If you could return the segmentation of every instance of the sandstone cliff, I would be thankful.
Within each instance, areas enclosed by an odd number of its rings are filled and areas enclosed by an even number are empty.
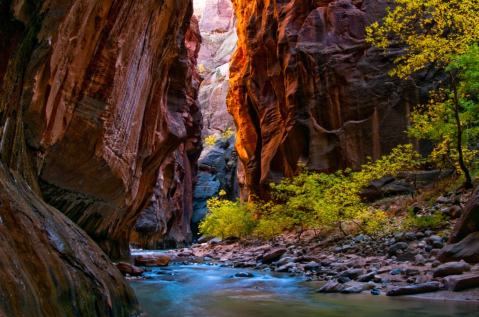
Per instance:
[[[139,214],[149,203],[161,164],[188,136],[184,121],[192,122],[185,85],[188,63],[187,51],[184,47],[184,39],[193,10],[189,0],[141,1],[97,1],[79,0],[68,3],[52,0],[40,4],[31,18],[29,2],[13,1],[12,5],[17,19],[27,23],[23,41],[12,58],[4,80],[2,115],[4,134],[2,141],[2,159],[23,173],[31,185],[39,174],[43,198],[77,223],[109,254],[116,257],[128,253],[128,230]],[[20,154],[28,154],[28,159],[17,159]],[[13,34],[12,44],[7,47],[7,53],[16,40]],[[20,138],[26,145],[22,148]]]
[[[0,296],[0,316],[128,316],[138,313],[138,304],[131,289],[108,259],[108,255],[117,256],[129,253],[129,229],[141,210],[149,204],[161,166],[176,149],[194,157],[199,145],[198,135],[190,131],[199,131],[199,112],[190,99],[191,93],[185,84],[185,78],[196,76],[191,72],[185,39],[193,10],[190,0],[101,1],[81,0],[68,1],[50,0],[37,1],[0,0],[0,165],[0,234],[2,241]],[[104,254],[77,224],[104,248]],[[73,222],[58,211],[65,213]]]
[[[197,99],[199,87],[202,79],[196,67],[198,54],[200,50],[201,38],[197,18],[193,16],[185,36],[186,44],[181,51],[181,55],[189,58],[178,62],[172,69],[176,69],[175,79],[186,78],[183,85],[186,83],[186,105],[183,116],[185,126],[187,130],[187,138],[173,153],[169,155],[160,168],[160,170],[152,199],[149,205],[141,214],[131,232],[130,243],[137,248],[148,249],[157,249],[183,247],[192,242],[192,231],[190,225],[193,214],[193,191],[196,184],[197,164],[202,148],[201,130],[202,126],[202,116]],[[187,72],[180,76],[178,69]],[[183,84],[179,80],[178,88]]]
[[[415,104],[424,101],[432,84],[437,75],[434,70],[426,70],[414,76],[414,80],[404,81],[389,77],[388,72],[394,67],[393,60],[404,51],[402,47],[395,47],[387,54],[370,47],[365,41],[365,29],[367,25],[382,18],[391,2],[386,0],[317,0],[313,1],[291,0],[286,1],[270,0],[249,1],[245,0],[232,0],[238,20],[238,48],[231,59],[228,110],[234,117],[238,132],[236,145],[244,172],[244,182],[252,193],[266,198],[270,182],[279,180],[284,176],[290,177],[295,173],[298,160],[305,162],[311,170],[328,172],[347,167],[355,169],[367,161],[367,157],[377,158],[387,153],[399,143],[414,142],[408,139],[404,132],[408,123],[407,115]]]

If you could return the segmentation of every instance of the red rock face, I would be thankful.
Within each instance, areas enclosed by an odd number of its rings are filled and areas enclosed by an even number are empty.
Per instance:
[[[172,69],[176,71],[171,80],[178,80],[175,85],[178,89],[178,94],[186,94],[186,106],[183,113],[184,124],[187,131],[187,138],[161,165],[153,197],[147,208],[141,214],[132,230],[130,237],[130,243],[136,247],[144,249],[156,249],[180,247],[186,246],[192,242],[192,235],[190,224],[193,213],[193,191],[196,181],[197,162],[202,149],[201,129],[202,117],[197,101],[199,86],[202,79],[196,67],[198,55],[201,43],[201,37],[196,16],[192,16],[188,29],[185,35],[185,45],[181,46],[180,57]],[[183,76],[177,72],[181,69],[186,72]]]
[[[31,16],[27,3],[14,1],[16,18],[27,23],[26,30],[31,38],[18,46],[4,78],[2,109],[2,120],[5,132],[2,159],[12,167],[22,172],[35,191],[40,192],[35,180],[39,174],[42,195],[46,201],[66,214],[84,229],[113,257],[128,253],[129,228],[141,212],[149,203],[160,167],[169,155],[188,139],[191,144],[199,142],[188,133],[196,124],[193,116],[197,109],[190,100],[193,93],[186,88],[186,78],[194,76],[189,68],[188,52],[185,46],[185,38],[193,11],[189,0],[139,1],[96,1],[80,0],[69,2],[51,0],[44,3],[40,14]],[[7,55],[18,40],[14,35],[6,44]],[[25,153],[29,153],[29,159],[17,159]],[[1,71],[6,68],[2,60]]]
[[[249,1],[245,0],[232,0],[238,19],[238,48],[231,60],[228,110],[234,117],[238,133],[236,146],[244,169],[244,181],[250,192],[266,198],[270,182],[278,181],[284,176],[291,177],[296,172],[298,160],[305,162],[311,170],[329,172],[348,167],[357,169],[367,161],[367,157],[377,158],[389,152],[397,144],[411,142],[404,132],[408,124],[407,115],[415,104],[424,101],[436,75],[433,70],[427,70],[415,76],[413,81],[402,81],[388,76],[388,71],[394,67],[393,60],[402,53],[402,48],[397,48],[385,55],[364,42],[366,25],[384,18],[389,1],[378,0],[364,1],[340,0],[336,1],[268,0]]]

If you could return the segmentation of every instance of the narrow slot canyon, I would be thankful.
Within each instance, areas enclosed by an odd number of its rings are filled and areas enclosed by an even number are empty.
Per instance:
[[[448,121],[440,140],[412,133],[418,118],[416,111],[439,96],[446,98],[447,85],[468,88],[455,108],[458,126],[463,122],[465,159],[477,186],[475,118],[478,85],[467,85],[461,71],[451,78],[450,69],[429,61],[403,78],[391,75],[412,49],[393,32],[387,36],[387,50],[371,40],[369,29],[383,23],[389,9],[404,5],[396,0],[70,0],[0,0],[0,244],[0,317],[263,316],[415,316],[419,310],[423,316],[477,316],[479,305],[479,188],[466,185],[459,148],[453,110],[446,111]],[[354,197],[325,216],[317,211],[341,195]],[[215,224],[225,228],[223,235],[204,225],[215,210],[226,215]],[[328,194],[337,179],[352,186]],[[463,56],[476,55],[474,34]],[[444,139],[453,144],[446,154],[437,150]],[[365,183],[352,184],[370,170],[378,174],[363,176]],[[475,70],[476,59],[470,57],[467,66]],[[374,170],[373,161],[389,170]],[[293,200],[315,194],[308,202]],[[396,295],[424,295],[397,299]],[[442,160],[424,159],[443,154]],[[350,206],[358,207],[346,218]]]

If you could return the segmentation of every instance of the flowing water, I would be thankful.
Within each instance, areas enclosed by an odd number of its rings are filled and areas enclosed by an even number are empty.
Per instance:
[[[154,278],[150,280],[141,280],[129,282],[137,295],[144,312],[143,317],[204,317],[303,317],[310,316],[333,317],[373,317],[377,316],[392,317],[441,317],[446,316],[479,317],[479,303],[475,302],[442,301],[413,298],[394,298],[383,296],[374,296],[368,293],[344,295],[338,294],[317,294],[313,291],[322,285],[318,282],[305,282],[297,277],[289,277],[288,274],[250,271],[255,276],[251,278],[237,278],[231,276],[244,270],[203,265],[193,265],[189,266],[171,266],[167,268],[153,268],[153,272],[147,274]],[[158,275],[157,271],[167,271],[167,275]]]

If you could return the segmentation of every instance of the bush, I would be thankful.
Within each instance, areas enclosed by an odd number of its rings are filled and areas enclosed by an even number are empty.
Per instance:
[[[432,216],[428,216],[416,217],[413,213],[404,221],[404,225],[405,229],[409,230],[410,229],[415,228],[419,230],[435,229],[446,224],[446,216],[440,212]]]
[[[208,213],[199,226],[200,233],[207,236],[215,236],[223,239],[229,236],[235,236],[241,238],[251,236],[255,225],[253,214],[250,203],[240,203],[239,201],[233,202],[214,197],[207,202]]]

